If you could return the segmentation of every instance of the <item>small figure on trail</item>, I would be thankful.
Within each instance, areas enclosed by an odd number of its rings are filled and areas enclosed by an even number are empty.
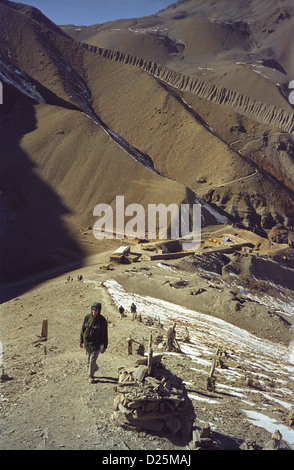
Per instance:
[[[122,319],[123,318],[125,309],[124,309],[122,305],[119,307],[120,318]]]
[[[136,308],[136,304],[135,306],[134,301],[131,306],[132,321],[133,320],[137,318]]]
[[[82,281],[83,277],[82,275],[78,275],[77,277],[78,281]]]
[[[108,344],[108,333],[107,320],[101,314],[101,310],[102,306],[100,302],[95,302],[91,307],[91,313],[85,316],[80,333],[80,348],[86,347],[85,348],[88,359],[89,371],[89,379],[91,383],[94,383],[94,374],[98,369],[97,360],[100,351],[102,354],[106,351]]]

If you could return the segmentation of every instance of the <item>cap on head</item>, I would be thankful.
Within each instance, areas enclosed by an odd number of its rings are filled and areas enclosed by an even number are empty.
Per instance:
[[[99,302],[95,302],[91,305],[91,309],[98,310],[96,311],[101,311],[101,303]]]

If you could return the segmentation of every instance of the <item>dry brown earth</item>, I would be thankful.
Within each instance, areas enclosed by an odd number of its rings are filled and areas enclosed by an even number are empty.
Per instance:
[[[163,265],[145,260],[129,265],[113,265],[110,271],[101,267],[109,262],[110,251],[92,257],[84,267],[68,272],[74,282],[67,282],[67,275],[63,274],[26,287],[26,292],[13,298],[2,306],[1,319],[1,329],[3,337],[3,366],[10,379],[2,383],[2,416],[1,449],[40,449],[161,450],[185,449],[187,444],[180,437],[160,436],[126,431],[114,424],[110,418],[114,408],[114,390],[118,377],[118,367],[135,364],[135,355],[128,356],[127,340],[130,336],[147,348],[151,331],[154,339],[159,332],[157,322],[152,326],[146,324],[148,318],[142,310],[143,323],[132,321],[128,310],[126,318],[120,319],[117,308],[103,284],[109,278],[121,283],[127,292],[160,298],[228,321],[257,335],[287,345],[293,336],[283,320],[265,305],[247,300],[238,311],[230,285],[225,286],[215,272],[193,268],[188,260],[163,261]],[[232,393],[216,388],[216,392],[206,392],[206,380],[209,370],[208,365],[195,370],[188,355],[182,353],[177,355],[164,354],[163,365],[186,383],[188,393],[205,399],[203,404],[192,400],[196,415],[196,425],[203,427],[206,421],[215,428],[214,436],[220,448],[237,449],[244,440],[253,442],[262,447],[270,437],[269,431],[251,425],[240,412],[240,399]],[[79,347],[79,332],[84,315],[88,313],[90,304],[96,300],[100,300],[109,325],[109,347],[104,355],[99,356],[99,368],[95,385],[88,383],[85,353]],[[268,410],[268,415],[287,425],[288,412],[282,407],[271,405]],[[49,330],[47,342],[41,341],[41,326],[44,318],[48,318]],[[180,288],[172,288],[179,278],[188,281]],[[244,379],[254,371],[254,365],[244,369]],[[226,363],[230,369],[235,367],[233,356],[226,359]],[[191,295],[191,290],[204,289],[200,295]],[[261,400],[263,396],[252,393],[252,400]],[[83,282],[77,282],[77,274],[83,274]],[[213,400],[221,400],[221,405],[215,405]],[[235,387],[242,386],[242,382],[236,381]]]

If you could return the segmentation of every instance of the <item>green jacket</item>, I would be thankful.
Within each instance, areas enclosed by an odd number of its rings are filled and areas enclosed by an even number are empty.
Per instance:
[[[85,348],[93,350],[98,350],[103,343],[105,350],[108,345],[108,336],[107,321],[99,312],[97,316],[93,316],[90,312],[84,319],[80,335],[80,343],[84,344]]]

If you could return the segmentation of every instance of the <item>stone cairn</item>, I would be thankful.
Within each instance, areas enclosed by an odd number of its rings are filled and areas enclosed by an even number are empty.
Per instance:
[[[125,429],[134,430],[138,432],[142,431],[171,436],[178,436],[185,440],[190,441],[192,434],[192,428],[195,417],[194,408],[188,396],[184,385],[181,379],[173,375],[169,370],[165,369],[161,362],[162,355],[153,355],[151,344],[152,344],[152,338],[150,335],[148,357],[141,357],[137,360],[135,365],[130,367],[120,367],[118,370],[118,384],[115,388],[114,409],[112,416],[113,421]]]

